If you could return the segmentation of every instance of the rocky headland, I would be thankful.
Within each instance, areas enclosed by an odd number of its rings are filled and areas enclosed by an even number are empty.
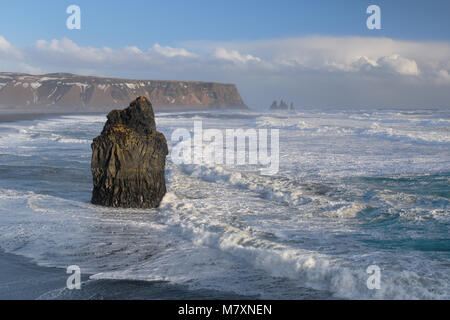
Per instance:
[[[234,84],[228,84],[209,82],[179,81],[147,80],[133,80],[87,76],[82,76],[64,73],[58,73],[42,75],[33,75],[17,73],[0,72],[0,108],[48,111],[71,111],[84,112],[107,111],[126,105],[137,96],[145,96],[149,98],[157,110],[211,109],[227,109],[231,108],[242,109],[247,108]]]

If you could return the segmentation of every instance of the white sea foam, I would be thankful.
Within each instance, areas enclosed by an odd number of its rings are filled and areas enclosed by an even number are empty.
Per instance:
[[[431,142],[450,143],[450,128],[443,129],[430,131],[431,130],[425,131],[423,130],[417,131],[410,128],[406,129],[399,129],[377,123],[376,122],[372,124],[371,128],[365,132],[370,135],[378,135],[396,138],[405,138],[418,141]]]
[[[409,177],[417,174],[446,172],[450,167],[447,141],[432,136],[427,140],[418,138],[447,127],[446,121],[401,113],[356,113],[350,111],[325,114],[308,112],[284,118],[279,115],[241,115],[224,122],[224,115],[204,114],[157,114],[158,127],[168,138],[176,127],[191,128],[195,119],[202,119],[207,127],[280,127],[281,170],[278,176],[260,176],[253,167],[175,165],[169,160],[167,164],[168,191],[158,210],[129,210],[102,208],[89,204],[91,185],[89,166],[90,153],[89,142],[100,132],[105,120],[105,116],[67,116],[54,119],[0,125],[0,156],[28,154],[32,157],[6,159],[1,163],[0,180],[0,247],[5,250],[30,257],[42,265],[65,267],[72,264],[81,265],[83,272],[94,273],[93,279],[119,279],[162,280],[185,284],[193,288],[208,288],[267,298],[296,298],[303,287],[321,290],[337,297],[356,298],[450,298],[446,260],[438,252],[433,260],[403,236],[425,241],[434,249],[433,239],[445,236],[439,232],[448,221],[448,199],[443,195],[426,194],[413,190],[400,191],[392,188],[407,188],[395,180],[376,180],[380,177]],[[366,268],[374,263],[382,268],[382,289],[375,291],[368,290]],[[430,240],[416,230],[423,224],[430,224]],[[381,133],[379,128],[393,128],[393,135]],[[416,136],[405,136],[404,132],[415,132]],[[376,182],[366,181],[367,176]]]

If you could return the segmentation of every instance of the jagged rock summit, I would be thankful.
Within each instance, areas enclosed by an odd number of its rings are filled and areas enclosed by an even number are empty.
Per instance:
[[[279,106],[277,102],[278,101],[274,101],[270,107],[269,109],[272,110],[289,110],[289,106],[288,105],[285,101],[281,100]],[[290,110],[294,110],[293,102],[292,104],[291,102]]]
[[[165,165],[165,159],[168,153],[167,143],[164,135],[156,130],[153,108],[149,100],[145,97],[141,96],[131,103],[129,107],[123,110],[113,110],[108,114],[106,123],[100,136],[96,137],[91,145],[92,151],[92,157],[91,166],[94,185],[91,203],[111,207],[134,208],[157,208],[166,192],[164,171]]]

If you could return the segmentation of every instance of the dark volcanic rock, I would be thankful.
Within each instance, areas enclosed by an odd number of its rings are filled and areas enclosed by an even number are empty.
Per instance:
[[[279,106],[277,102],[278,101],[274,101],[270,107],[269,109],[272,110],[288,110],[289,108],[289,107],[285,101],[281,100]],[[294,106],[291,103],[292,107]]]
[[[158,206],[166,192],[164,172],[165,164],[165,159],[168,153],[167,143],[164,135],[156,130],[153,107],[146,97],[138,97],[125,111],[113,110],[108,115],[108,119],[100,136],[94,139],[92,146],[92,159],[91,166],[94,184],[92,203],[112,207],[135,208],[153,208]]]

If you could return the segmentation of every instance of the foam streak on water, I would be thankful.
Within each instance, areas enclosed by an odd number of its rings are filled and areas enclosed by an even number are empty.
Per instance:
[[[450,252],[449,226],[450,222],[450,111],[330,111],[310,110],[295,114],[187,112],[179,114],[165,113],[157,115],[158,128],[169,140],[175,128],[193,129],[194,121],[202,120],[204,128],[280,128],[280,172],[275,176],[260,176],[252,166],[175,165],[168,157],[167,172],[168,192],[159,209],[145,211],[101,208],[89,204],[92,185],[90,170],[90,142],[101,130],[106,118],[102,116],[65,116],[53,119],[0,124],[0,247],[6,251],[30,257],[42,265],[64,267],[75,264],[98,279],[136,279],[148,281],[168,281],[195,289],[211,289],[254,297],[298,299],[303,298],[450,298],[449,282]],[[381,290],[368,290],[366,267],[377,264],[382,270]]]

